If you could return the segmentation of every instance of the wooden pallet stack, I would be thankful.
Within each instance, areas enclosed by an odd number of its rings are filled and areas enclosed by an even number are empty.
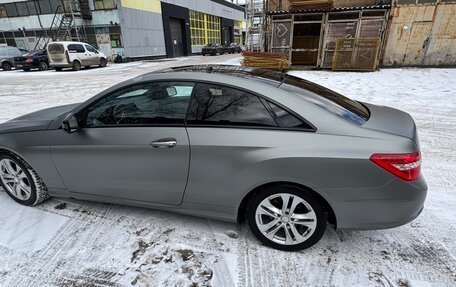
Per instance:
[[[258,68],[272,69],[279,70],[283,70],[289,68],[290,64],[289,60],[281,54],[277,53],[261,52],[256,52],[244,51],[243,54],[244,58],[242,62],[243,67],[244,66]]]

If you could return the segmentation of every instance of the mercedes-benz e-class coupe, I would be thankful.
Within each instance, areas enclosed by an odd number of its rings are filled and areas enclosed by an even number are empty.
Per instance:
[[[394,227],[408,223],[420,214],[428,188],[420,172],[421,158],[415,123],[409,114],[392,108],[354,101],[314,83],[280,72],[230,66],[186,66],[146,74],[113,86],[83,103],[50,108],[16,118],[0,125],[0,176],[2,188],[16,201],[25,205],[36,205],[51,196],[81,199],[154,208],[234,222],[246,221],[257,238],[265,244],[281,250],[297,250],[309,247],[321,239],[328,224],[338,228],[377,229]]]

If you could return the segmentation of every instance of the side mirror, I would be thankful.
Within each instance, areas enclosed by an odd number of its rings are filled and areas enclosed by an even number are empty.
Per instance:
[[[70,134],[71,133],[78,131],[80,128],[75,114],[73,113],[69,113],[64,119],[62,123],[62,129],[68,133]]]

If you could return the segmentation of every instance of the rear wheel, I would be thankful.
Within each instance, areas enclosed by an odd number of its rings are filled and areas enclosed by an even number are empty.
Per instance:
[[[103,58],[101,59],[100,60],[100,65],[98,66],[102,67],[106,67],[107,65],[107,60]]]
[[[2,64],[2,68],[4,71],[8,71],[11,70],[12,66],[11,63],[7,62],[3,62]]]
[[[38,204],[49,198],[49,195],[46,187],[36,172],[21,158],[11,153],[0,153],[0,183],[2,187],[7,193],[7,194],[17,202],[26,206],[30,206]]]
[[[321,239],[325,232],[327,221],[326,213],[317,198],[309,191],[294,186],[284,185],[267,188],[254,197],[248,205],[246,213],[248,225],[257,238],[266,245],[280,250],[291,251],[295,251],[311,247]]]
[[[79,61],[75,60],[76,61],[73,61],[72,69],[75,71],[77,71],[81,69],[81,63]]]
[[[43,61],[41,62],[40,62],[38,67],[40,71],[44,71],[48,70],[49,66],[48,63],[47,63]]]

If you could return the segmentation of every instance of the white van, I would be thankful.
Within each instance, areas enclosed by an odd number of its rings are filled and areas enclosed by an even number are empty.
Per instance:
[[[105,67],[107,64],[107,57],[103,53],[98,51],[93,47],[87,43],[79,42],[52,42],[47,45],[47,50],[49,61],[49,66],[54,69],[58,71],[62,70],[64,68],[71,68],[76,71],[80,69],[82,66],[89,67],[93,65],[97,65],[100,67]]]

